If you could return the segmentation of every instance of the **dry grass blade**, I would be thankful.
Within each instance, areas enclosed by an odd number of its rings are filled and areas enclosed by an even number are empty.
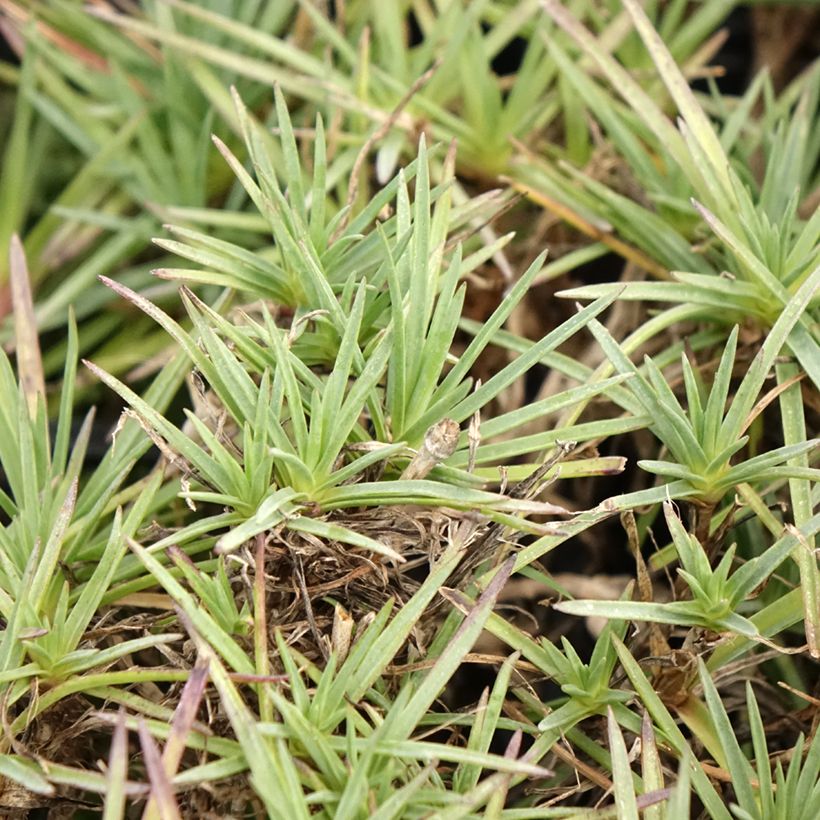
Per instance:
[[[565,221],[593,240],[602,243],[615,253],[661,280],[670,280],[670,271],[652,259],[646,254],[615,236],[611,226],[594,223],[568,206],[517,180],[511,180],[510,184],[517,191],[533,202]]]
[[[11,21],[11,26],[4,31],[4,35],[8,32],[9,42],[15,44],[15,51],[19,57],[24,54],[25,42],[21,34],[27,27],[32,26],[36,29],[37,34],[50,42],[53,46],[80,61],[89,69],[96,72],[106,73],[110,70],[107,61],[99,55],[52,26],[47,25],[41,20],[32,21],[32,12],[11,0],[4,0],[0,5],[0,12]],[[12,40],[11,34],[18,35]],[[5,22],[1,16],[0,22]]]
[[[122,820],[125,816],[126,796],[125,785],[128,774],[128,740],[125,719],[125,714],[122,709],[118,714],[112,739],[106,776],[107,784],[107,791],[103,816],[103,820]]]
[[[138,733],[143,753],[143,757],[151,789],[151,799],[143,814],[143,820],[183,820],[174,796],[174,791],[165,769],[156,743],[150,733],[144,721],[140,719],[138,726]]]
[[[27,262],[23,245],[18,235],[14,234],[11,239],[9,253],[10,280],[15,332],[15,346],[19,378],[31,415],[36,415],[39,399],[45,400],[45,384],[40,347]]]
[[[187,746],[186,740],[192,728],[204,694],[208,678],[208,666],[200,661],[194,666],[181,694],[175,711],[170,733],[162,753],[161,762],[168,783],[177,772],[184,752]],[[153,789],[144,813],[144,820],[157,817],[164,818],[156,793]]]

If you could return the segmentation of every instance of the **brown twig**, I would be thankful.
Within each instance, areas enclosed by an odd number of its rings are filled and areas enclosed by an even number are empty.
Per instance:
[[[442,57],[434,61],[433,65],[414,82],[390,114],[374,132],[367,139],[360,150],[357,156],[351,171],[344,216],[331,237],[331,243],[336,241],[342,234],[348,225],[358,190],[360,171],[374,145],[380,140],[384,138],[397,121],[414,96],[425,86],[434,75],[442,63]]]

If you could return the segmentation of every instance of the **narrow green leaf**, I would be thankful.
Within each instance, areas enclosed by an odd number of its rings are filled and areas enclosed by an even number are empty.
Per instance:
[[[236,671],[243,674],[253,674],[255,670],[252,662],[245,653],[202,608],[174,577],[150,552],[129,537],[128,542],[131,549],[154,577],[179,606],[205,640],[209,642],[231,666]]]
[[[800,319],[807,306],[820,288],[820,267],[817,267],[801,286],[785,307],[771,329],[757,354],[749,367],[721,426],[719,436],[720,441],[734,440],[738,437],[757,399],[759,393],[775,361],[793,328]]]
[[[619,820],[638,820],[639,816],[635,788],[632,778],[632,772],[624,739],[613,712],[612,707],[607,708],[607,733],[609,744],[609,749],[612,756],[612,766],[615,804]]]

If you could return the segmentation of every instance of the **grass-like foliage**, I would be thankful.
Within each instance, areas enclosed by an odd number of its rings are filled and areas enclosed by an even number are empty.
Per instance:
[[[0,815],[132,818],[361,818],[812,818],[820,815],[817,665],[820,660],[820,571],[817,560],[820,219],[817,208],[820,72],[814,62],[780,85],[762,70],[738,97],[720,92],[714,61],[733,2],[349,0],[345,3],[154,0],[143,3],[0,2],[0,24],[15,59],[0,64],[0,152],[0,721]]]

